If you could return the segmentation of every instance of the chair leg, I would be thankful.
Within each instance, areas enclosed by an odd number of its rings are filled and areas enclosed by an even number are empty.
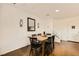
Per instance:
[[[31,52],[31,48],[29,54],[30,57]]]
[[[29,57],[32,53],[33,55],[32,47],[30,50]]]
[[[53,44],[53,50],[55,47],[54,42]]]

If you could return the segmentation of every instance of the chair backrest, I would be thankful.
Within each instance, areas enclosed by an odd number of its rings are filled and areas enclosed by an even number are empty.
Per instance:
[[[48,37],[47,42],[48,43],[54,43],[55,37],[55,35]]]
[[[49,33],[46,34],[47,37],[51,37],[51,34]]]
[[[30,38],[30,40],[31,46],[33,44],[37,44],[37,38]]]
[[[37,35],[40,36],[42,34],[40,33]]]
[[[32,36],[37,36],[37,34],[32,34]]]
[[[51,39],[53,38],[49,37],[48,36],[47,43],[51,44]]]
[[[46,35],[51,35],[51,33],[47,33]]]
[[[54,43],[55,37],[55,35],[53,35],[52,38],[52,43]]]

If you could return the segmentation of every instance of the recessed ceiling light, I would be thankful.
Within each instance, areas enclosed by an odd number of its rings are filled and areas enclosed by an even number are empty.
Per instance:
[[[60,10],[55,10],[56,12],[60,12]]]

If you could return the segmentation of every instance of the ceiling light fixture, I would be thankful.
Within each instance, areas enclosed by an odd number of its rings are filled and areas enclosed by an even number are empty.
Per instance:
[[[60,12],[60,10],[55,10],[56,12]]]

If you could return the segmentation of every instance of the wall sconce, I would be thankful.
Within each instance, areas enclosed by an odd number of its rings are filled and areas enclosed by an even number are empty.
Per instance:
[[[37,28],[39,28],[39,23],[37,23]]]
[[[21,28],[23,25],[23,21],[24,20],[20,19],[20,24],[19,22]]]

